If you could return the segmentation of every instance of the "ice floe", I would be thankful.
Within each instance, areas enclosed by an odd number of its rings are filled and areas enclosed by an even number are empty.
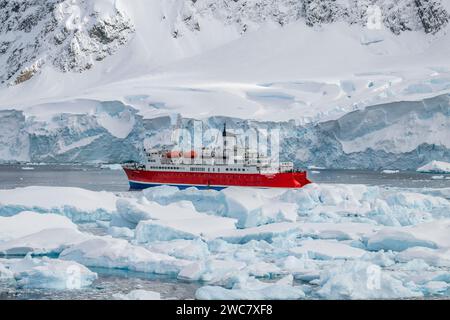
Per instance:
[[[91,285],[97,278],[97,274],[91,271],[81,264],[71,261],[67,261],[52,259],[46,257],[40,258],[34,258],[28,256],[23,259],[4,260],[0,261],[7,269],[16,281],[18,287],[31,288],[39,288],[65,290],[71,290],[80,289]]]
[[[52,229],[47,229],[22,237],[0,243],[0,255],[9,256],[17,256],[26,255],[30,253],[34,255],[57,255],[65,249],[84,241],[90,238],[90,236],[75,229],[63,228],[54,228]]]
[[[51,214],[41,214],[29,211],[25,211],[10,217],[4,217],[0,216],[0,244],[6,241],[23,237],[46,229],[59,228],[63,228],[76,230],[77,226],[67,218],[59,215]]]
[[[22,211],[32,211],[44,213],[56,213],[64,215],[77,222],[88,221],[94,221],[100,219],[109,219],[110,214],[116,210],[116,202],[117,198],[113,193],[107,192],[96,192],[78,188],[62,187],[48,187],[41,186],[37,187],[32,187],[18,188],[10,190],[0,190],[0,216],[9,216],[14,215]]]
[[[90,267],[119,269],[164,275],[184,281],[202,281],[206,284],[196,292],[197,299],[299,299],[315,297],[333,299],[406,298],[448,294],[450,259],[450,193],[445,189],[429,189],[419,190],[360,185],[311,184],[301,189],[291,190],[284,189],[268,190],[244,188],[231,188],[221,191],[189,189],[183,190],[173,187],[158,187],[139,192],[117,194],[69,188],[26,188],[0,191],[0,251],[7,255],[33,255],[36,266],[47,270],[52,263],[56,267],[47,274],[56,274],[53,288],[63,288],[65,262]],[[0,264],[0,278],[26,285],[48,276],[32,270],[34,279],[25,272],[21,278],[11,265],[16,260],[1,259]],[[120,293],[116,299],[133,299],[146,298],[146,293]],[[55,197],[40,198],[54,191]],[[40,255],[47,255],[55,258],[35,258]],[[33,199],[25,199],[29,193]],[[21,212],[29,209],[36,212]],[[29,256],[22,261],[31,261]]]
[[[73,246],[65,250],[60,254],[60,258],[66,260],[72,260],[91,267],[97,267],[121,269],[159,274],[177,275],[182,268],[191,263],[185,260],[175,258],[164,254],[152,252],[140,246],[136,246],[123,239],[118,239],[105,236],[90,239]]]
[[[292,285],[292,276],[289,276],[275,283],[266,283],[258,280],[252,277],[237,282],[230,290],[219,286],[205,286],[198,289],[195,295],[197,299],[202,300],[262,300],[266,299],[275,300],[288,300],[301,299],[305,297],[305,294],[300,287]]]
[[[322,298],[329,299],[361,299],[404,298],[419,297],[423,296],[421,291],[413,286],[411,288],[406,284],[401,281],[379,267],[370,263],[361,261],[346,261],[339,265],[325,269],[320,275],[320,278],[315,283],[321,287],[316,293]]]

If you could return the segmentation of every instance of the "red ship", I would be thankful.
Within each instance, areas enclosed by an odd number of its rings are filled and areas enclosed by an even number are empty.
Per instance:
[[[309,183],[306,172],[295,170],[292,162],[284,162],[275,167],[269,162],[268,158],[261,155],[257,152],[246,149],[238,156],[239,152],[236,146],[237,138],[233,133],[227,132],[225,127],[223,131],[223,148],[220,152],[203,148],[200,153],[193,151],[184,152],[152,150],[146,151],[147,163],[143,164],[133,163],[124,164],[123,168],[127,175],[131,189],[142,189],[162,185],[178,186],[181,190],[192,186],[201,189],[211,189],[220,190],[232,186],[262,188],[300,188]]]

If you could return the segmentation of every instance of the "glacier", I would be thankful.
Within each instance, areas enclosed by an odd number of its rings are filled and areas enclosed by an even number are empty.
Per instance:
[[[414,170],[434,160],[450,161],[450,147],[446,138],[450,127],[450,96],[446,94],[420,101],[407,101],[384,104],[368,107],[363,110],[351,112],[335,120],[309,124],[297,124],[293,121],[284,122],[256,121],[226,117],[212,117],[201,120],[185,118],[178,114],[175,122],[167,117],[143,119],[138,110],[119,101],[107,102],[80,100],[66,103],[67,113],[57,113],[53,105],[37,106],[24,111],[0,111],[0,120],[9,123],[3,130],[0,146],[0,161],[5,162],[88,163],[119,163],[129,161],[144,161],[143,148],[161,147],[170,143],[171,132],[177,128],[192,129],[193,121],[201,121],[204,130],[213,129],[220,130],[225,122],[231,131],[251,128],[272,130],[279,129],[281,142],[280,148],[281,161],[292,161],[299,167],[311,167],[367,169]],[[69,111],[72,104],[78,107],[78,111]]]

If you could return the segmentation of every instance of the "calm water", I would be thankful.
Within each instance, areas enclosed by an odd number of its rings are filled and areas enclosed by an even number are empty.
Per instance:
[[[92,269],[99,274],[99,279],[88,289],[77,291],[31,290],[17,288],[0,283],[0,299],[112,299],[115,293],[125,293],[137,289],[142,289],[160,292],[163,298],[186,299],[193,299],[196,290],[202,284],[182,282],[164,277],[126,271],[102,269]],[[30,186],[54,186],[77,187],[98,191],[104,190],[114,192],[128,192],[127,178],[123,171],[104,169],[93,166],[65,165],[0,165],[0,189],[9,189]],[[412,172],[403,172],[390,174],[372,171],[350,170],[311,170],[308,175],[313,182],[322,183],[363,184],[408,188],[450,188],[450,175],[427,174]],[[84,231],[96,233],[94,229],[87,226],[79,226]]]
[[[103,169],[93,166],[63,165],[40,165],[36,166],[28,165],[0,165],[0,189],[10,189],[18,187],[35,186],[55,186],[78,187],[98,191],[102,190],[115,192],[126,191],[129,189],[126,174],[121,170],[115,170]],[[393,187],[412,188],[446,188],[450,187],[450,174],[445,175],[437,174],[429,174],[404,171],[397,173],[385,173],[373,171],[355,170],[309,170],[309,178],[313,181],[319,183],[367,184]]]

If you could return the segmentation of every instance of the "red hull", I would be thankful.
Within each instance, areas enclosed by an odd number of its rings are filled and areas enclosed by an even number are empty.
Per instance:
[[[192,186],[204,188],[220,189],[232,186],[264,188],[300,188],[307,184],[311,183],[307,178],[306,172],[297,172],[266,174],[243,174],[184,172],[153,171],[135,170],[124,168],[130,182],[130,187],[138,189],[160,185],[174,185],[182,187],[188,187]]]

